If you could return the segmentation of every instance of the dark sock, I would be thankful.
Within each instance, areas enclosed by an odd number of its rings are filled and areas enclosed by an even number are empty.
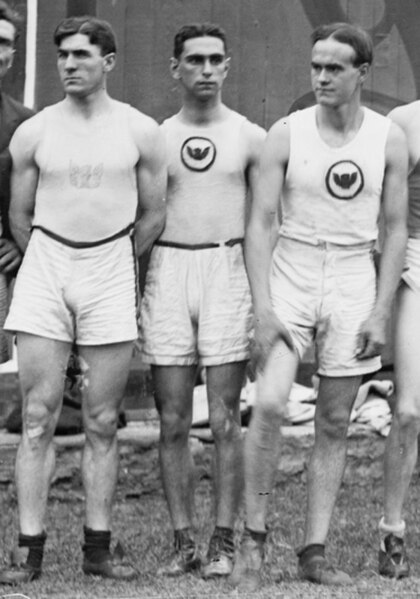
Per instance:
[[[299,561],[303,564],[309,560],[314,556],[318,556],[325,557],[325,545],[321,544],[311,544],[304,547],[297,551],[297,556],[299,557]]]
[[[38,535],[26,535],[22,533],[19,533],[18,540],[18,547],[26,547],[29,549],[27,558],[26,562],[29,567],[36,569],[41,569],[42,559],[43,559],[44,547],[45,541],[47,536],[45,532]]]
[[[84,538],[85,542],[83,546],[83,551],[86,559],[93,563],[99,563],[110,557],[110,549],[111,531],[99,531],[91,529],[85,526],[84,529]]]
[[[234,532],[232,528],[226,527],[215,526],[212,536],[213,543],[216,543],[216,546],[219,546],[219,550],[224,550],[227,554],[234,553]],[[212,540],[209,546],[209,554],[211,554]]]
[[[234,532],[232,528],[226,527],[215,526],[214,533],[213,531],[213,536],[219,536],[224,538],[225,539],[233,540]]]
[[[193,549],[195,548],[195,543],[191,533],[191,529],[187,526],[186,528],[174,530],[174,546],[176,551],[178,551],[182,548]]]

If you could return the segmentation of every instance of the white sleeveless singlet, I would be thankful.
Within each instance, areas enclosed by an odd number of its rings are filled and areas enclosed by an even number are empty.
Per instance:
[[[293,113],[289,116],[290,130],[290,155],[281,202],[282,212],[282,223],[280,229],[282,235],[309,243],[326,242],[343,245],[362,244],[376,240],[378,233],[378,221],[385,165],[385,147],[391,120],[369,109],[364,108],[364,119],[356,136],[343,147],[330,147],[321,139],[316,122],[316,106]]]
[[[41,226],[65,238],[75,241],[93,241],[113,235],[135,220],[138,198],[136,175],[136,168],[140,155],[130,130],[129,121],[130,111],[136,110],[126,104],[113,100],[111,112],[83,126],[67,116],[60,103],[44,109],[37,117],[43,119],[43,137],[35,157],[40,172],[35,203],[34,226]]]
[[[231,110],[228,118],[219,123],[201,126],[192,126],[181,121],[178,115],[168,118],[161,126],[167,142],[169,161],[166,226],[160,240],[190,244],[223,241],[244,236],[247,185],[245,172],[247,164],[246,148],[242,134],[244,126],[254,126],[246,118]]]

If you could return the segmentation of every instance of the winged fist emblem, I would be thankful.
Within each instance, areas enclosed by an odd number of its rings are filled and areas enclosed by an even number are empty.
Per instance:
[[[352,160],[342,160],[331,165],[327,172],[325,181],[327,189],[333,198],[346,201],[351,200],[360,194],[364,187],[364,177],[363,172],[359,165]]]
[[[187,146],[187,151],[189,155],[192,159],[201,161],[201,160],[205,159],[208,154],[210,150],[210,146],[207,147],[202,149],[203,148],[197,147],[193,148],[189,146]]]
[[[335,173],[333,174],[334,180],[335,183],[340,187],[344,189],[348,189],[356,182],[357,176],[357,172],[352,172],[354,173],[345,173],[341,174]]]
[[[195,136],[187,138],[182,145],[181,150],[180,157],[183,164],[186,168],[192,171],[198,171],[202,172],[208,170],[214,162],[216,157],[216,147],[213,141],[207,137]]]

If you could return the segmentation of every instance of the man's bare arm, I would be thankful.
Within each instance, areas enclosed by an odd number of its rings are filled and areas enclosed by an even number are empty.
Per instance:
[[[137,170],[138,198],[138,211],[136,225],[136,244],[138,257],[147,251],[162,232],[165,224],[165,200],[167,180],[167,165],[164,138],[157,124],[151,119],[143,116],[143,124],[136,119],[135,135],[141,154]]]
[[[12,234],[21,251],[25,252],[30,236],[35,204],[35,197],[38,181],[39,171],[35,161],[35,151],[38,139],[39,127],[38,119],[34,118],[22,124],[16,131],[10,143],[10,150],[13,162],[11,181],[11,199],[9,213],[10,226]]]
[[[269,279],[272,251],[272,231],[273,225],[276,221],[279,201],[282,190],[289,154],[289,128],[286,119],[278,122],[270,129],[263,147],[259,169],[259,174],[245,239],[245,257],[254,305],[256,358],[262,368],[274,343],[282,338],[291,349],[293,344],[289,334],[285,328],[275,315],[271,303],[269,285]]]
[[[408,159],[407,143],[403,133],[399,126],[392,123],[386,146],[386,167],[383,187],[382,206],[384,225],[384,238],[381,253],[376,302],[370,317],[363,327],[360,335],[358,357],[362,359],[379,354],[386,341],[385,334],[387,322],[390,316],[393,299],[401,277],[407,241],[407,215],[408,195],[407,191]]]

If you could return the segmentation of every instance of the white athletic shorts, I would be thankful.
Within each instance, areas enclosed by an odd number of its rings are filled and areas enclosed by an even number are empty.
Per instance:
[[[137,286],[134,253],[131,239],[128,235],[94,247],[84,248],[73,248],[51,238],[38,229],[34,229],[17,277],[10,309],[5,325],[8,331],[18,331],[67,342],[76,342],[80,345],[102,345],[133,340],[137,339],[136,294]]]
[[[316,351],[319,374],[332,377],[360,375],[378,370],[381,366],[380,357],[362,360],[356,358],[357,340],[361,326],[368,318],[373,308],[376,296],[376,274],[371,250],[366,248],[341,248],[331,244],[312,245],[280,236],[273,257],[271,272],[271,294],[273,307],[278,318],[284,323],[291,335],[301,360],[306,348],[314,342]]]
[[[250,291],[244,264],[242,243],[229,247],[224,246],[216,248],[195,250],[156,246],[152,250],[141,307],[140,332],[143,359],[146,363],[160,365],[191,365],[200,362],[205,366],[219,365],[248,359],[252,319]]]
[[[4,325],[6,317],[8,305],[8,289],[6,276],[0,273],[0,363],[6,362],[9,358],[8,345],[8,340],[3,330]]]
[[[404,268],[402,276],[403,281],[416,293],[420,293],[420,239],[409,237],[406,251]]]

